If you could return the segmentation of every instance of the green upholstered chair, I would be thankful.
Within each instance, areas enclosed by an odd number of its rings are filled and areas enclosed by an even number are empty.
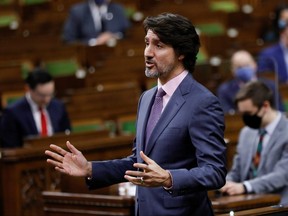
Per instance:
[[[3,27],[12,26],[10,25],[14,22],[19,22],[19,17],[16,13],[12,12],[10,13],[8,13],[0,15],[0,28]]]
[[[53,77],[62,77],[66,76],[73,75],[75,74],[79,67],[78,62],[74,59],[61,59],[57,60],[45,61],[45,67]]]
[[[103,130],[104,129],[104,125],[102,120],[100,119],[88,119],[90,120],[86,120],[76,121],[72,122],[72,132],[79,132],[92,131],[96,131]]]
[[[200,30],[201,34],[207,35],[210,36],[214,36],[221,35],[225,34],[225,27],[222,23],[215,21],[217,22],[208,22],[196,24],[195,25],[198,30]]]
[[[14,3],[14,0],[0,0],[0,5],[9,5]]]
[[[118,130],[120,135],[135,135],[136,133],[136,117],[133,113],[132,115],[128,115],[119,117],[117,118]]]
[[[10,92],[3,92],[1,95],[1,102],[2,108],[4,108],[8,106],[9,105],[10,105],[19,99],[24,96],[25,92],[23,91],[12,91]]]
[[[224,1],[210,1],[209,6],[210,6],[210,10],[213,11],[222,11],[228,13],[237,12],[239,10],[239,6],[238,5],[235,1],[230,1],[232,0],[227,1],[223,0]]]
[[[197,59],[196,63],[198,64],[205,63],[208,61],[208,56],[206,52],[203,48],[200,48],[198,53],[197,55]]]
[[[51,1],[49,0],[21,0],[21,4],[24,5],[32,5],[45,3]]]

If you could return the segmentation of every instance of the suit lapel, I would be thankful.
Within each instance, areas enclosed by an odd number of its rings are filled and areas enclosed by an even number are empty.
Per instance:
[[[173,97],[174,99],[171,98],[164,110],[160,118],[151,134],[150,138],[147,144],[145,151],[145,152],[148,156],[149,154],[153,148],[159,136],[165,129],[169,123],[177,113],[185,101],[184,100],[182,97],[180,98]],[[175,91],[174,96],[176,92],[177,91]]]
[[[285,122],[283,117],[282,115],[280,121],[274,130],[267,145],[264,149],[261,157],[264,158],[268,157],[269,152],[271,152],[272,147],[273,147],[281,135],[283,126],[285,125]],[[261,170],[261,167],[264,165],[266,160],[261,160],[259,166],[259,170]]]
[[[146,92],[142,96],[140,100],[141,105],[139,108],[138,112],[137,129],[137,134],[138,134],[137,138],[139,139],[140,143],[140,149],[144,151],[145,141],[146,131],[146,127],[149,116],[150,111],[153,103],[153,100],[157,90],[157,87],[154,87],[154,88]],[[140,133],[140,137],[139,135]]]
[[[157,140],[160,135],[165,129],[169,123],[174,117],[185,102],[185,100],[182,95],[189,93],[190,89],[191,79],[192,76],[188,75],[182,82],[175,91],[165,108],[160,118],[151,134],[150,138],[148,142],[145,150],[145,154],[149,155],[154,146]],[[145,124],[145,128],[147,123],[148,117],[148,112],[147,114]],[[152,102],[150,106],[149,112],[150,112],[151,106]]]

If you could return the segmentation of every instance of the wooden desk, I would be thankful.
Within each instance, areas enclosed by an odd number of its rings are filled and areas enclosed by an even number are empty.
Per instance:
[[[44,216],[66,216],[67,214],[71,215],[84,216],[92,215],[107,216],[107,215],[112,216],[134,216],[134,197],[128,196],[106,195],[92,194],[70,193],[44,191],[42,194],[44,202]]]
[[[58,192],[44,191],[42,195],[44,203],[44,210],[45,216],[64,216],[67,214],[86,216],[91,214],[100,215],[121,215],[134,216],[134,197],[130,196],[117,196],[114,190],[104,195],[87,193],[72,193]],[[234,210],[235,216],[242,215],[248,216],[255,215],[263,215],[259,213],[266,213],[287,212],[287,208],[280,208],[270,207],[274,204],[279,202],[280,198],[279,196],[270,194],[264,195],[248,195],[220,197],[212,199],[213,208],[216,216],[229,216],[230,211]]]
[[[288,214],[288,206],[281,206],[283,207],[275,206],[268,206],[270,207],[266,207],[251,209],[247,210],[239,211],[234,212],[234,216],[271,216],[287,216]],[[230,213],[227,213],[223,214],[215,215],[217,216],[231,216],[231,214]]]
[[[117,136],[112,138],[107,136],[101,137],[97,131],[85,133],[66,136],[55,136],[50,138],[31,140],[29,146],[28,143],[23,148],[11,149],[1,149],[0,168],[0,215],[5,216],[39,216],[43,215],[42,191],[46,190],[55,191],[63,191],[62,187],[66,187],[64,191],[75,190],[88,193],[83,178],[68,178],[63,180],[64,176],[54,170],[54,168],[46,163],[47,156],[44,153],[50,143],[55,143],[65,148],[65,141],[69,140],[85,155],[88,160],[103,160],[123,157],[131,154],[133,137],[127,136]]]
[[[280,195],[270,194],[250,194],[246,195],[226,196],[222,196],[217,198],[213,198],[211,199],[214,211],[217,214],[224,213],[228,213],[231,211],[237,211],[251,209],[275,205],[279,203],[280,201]]]

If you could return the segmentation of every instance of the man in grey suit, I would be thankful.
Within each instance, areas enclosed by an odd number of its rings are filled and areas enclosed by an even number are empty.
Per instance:
[[[46,150],[46,154],[51,157],[48,162],[55,166],[57,171],[74,176],[86,177],[89,189],[93,189],[127,181],[136,185],[136,215],[143,216],[185,216],[189,215],[198,216],[214,216],[211,203],[206,191],[220,188],[225,184],[226,168],[226,145],[223,138],[224,132],[224,115],[217,97],[196,81],[192,76],[200,43],[199,38],[191,22],[186,18],[175,14],[165,13],[154,17],[149,17],[144,20],[145,38],[145,48],[144,52],[146,69],[145,73],[147,77],[157,78],[158,82],[157,86],[143,93],[140,98],[139,103],[136,127],[136,136],[133,143],[132,154],[126,158],[107,161],[87,161],[82,154],[71,143],[67,142],[68,151],[55,145],[50,146],[52,150]],[[154,117],[159,112],[153,112],[155,106],[157,111],[163,112],[159,117]],[[155,124],[154,130],[150,127]],[[158,95],[158,91],[164,94]],[[153,102],[157,97],[157,103]]]
[[[250,193],[262,194],[267,193],[277,193],[281,195],[281,204],[288,203],[288,121],[285,115],[275,109],[274,104],[274,100],[272,92],[266,85],[259,81],[255,81],[249,83],[240,89],[236,96],[236,102],[239,112],[243,114],[243,120],[246,126],[241,130],[237,147],[237,153],[234,158],[232,169],[228,174],[226,178],[227,182],[221,190],[224,193],[231,195]],[[259,131],[264,131],[265,135],[259,141],[260,135]]]

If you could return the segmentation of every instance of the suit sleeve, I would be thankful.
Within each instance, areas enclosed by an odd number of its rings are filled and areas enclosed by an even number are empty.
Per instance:
[[[19,125],[16,120],[14,116],[12,111],[9,109],[5,109],[1,119],[0,132],[1,130],[1,146],[2,148],[6,148],[21,147],[22,145],[22,138],[21,131]]]
[[[224,136],[224,116],[218,100],[215,96],[205,95],[204,99],[200,101],[197,107],[197,110],[191,114],[191,119],[189,125],[189,130],[190,138],[195,149],[195,153],[197,162],[197,166],[190,169],[180,169],[170,170],[173,181],[173,186],[170,192],[173,196],[180,196],[184,194],[194,193],[197,191],[203,191],[220,188],[225,184],[226,170],[226,145],[223,138]]]
[[[78,38],[80,38],[79,34],[79,30],[77,29],[80,29],[79,22],[79,18],[77,18],[77,11],[75,7],[72,7],[69,12],[68,16],[64,24],[62,38],[64,41],[70,43],[70,42],[74,42],[78,40]]]

